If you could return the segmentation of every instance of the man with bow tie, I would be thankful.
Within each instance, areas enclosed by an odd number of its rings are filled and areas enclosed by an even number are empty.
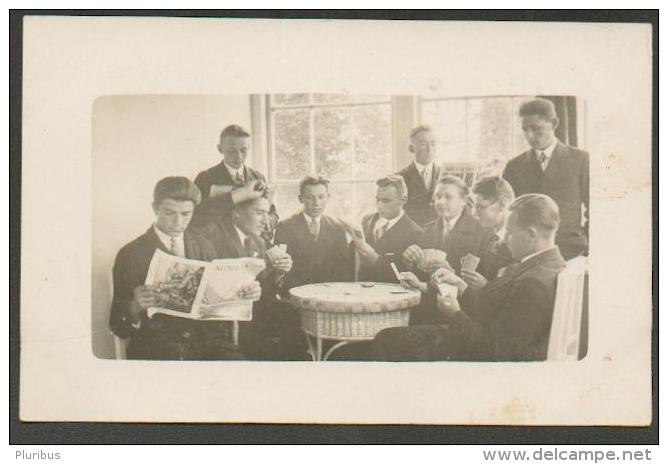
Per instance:
[[[181,257],[209,262],[217,257],[211,242],[202,237],[191,233],[187,228],[195,207],[200,201],[200,191],[194,183],[185,177],[167,177],[157,183],[154,190],[153,210],[156,216],[155,222],[143,235],[126,245],[118,252],[113,269],[113,297],[110,318],[110,327],[117,336],[130,339],[127,351],[127,359],[184,360],[244,359],[235,346],[224,341],[226,331],[223,322],[191,320],[157,313],[149,320],[146,310],[155,305],[158,294],[153,287],[144,285],[150,263],[156,249]],[[240,297],[253,298],[259,291],[259,284],[242,287]]]
[[[223,156],[223,160],[217,165],[198,174],[195,181],[202,194],[202,202],[196,209],[191,225],[194,230],[199,231],[213,221],[218,219],[227,217],[231,214],[235,204],[258,198],[266,191],[266,180],[263,174],[245,164],[250,150],[250,133],[238,125],[229,125],[221,132],[217,149]],[[278,216],[275,205],[271,204],[267,222],[262,232],[262,236],[267,243],[271,242],[274,227],[278,221]]]
[[[437,297],[436,306],[446,319],[445,323],[421,326],[385,329],[376,336],[367,353],[367,359],[391,361],[425,361],[448,360],[471,361],[537,361],[546,359],[558,275],[565,267],[565,262],[555,244],[555,238],[559,223],[559,208],[551,198],[540,194],[528,194],[517,198],[510,208],[505,241],[516,263],[507,267],[505,273],[479,289],[469,287],[465,281],[450,270],[443,268],[433,274],[430,285],[435,286],[444,283],[456,286],[457,296],[446,293]]]
[[[565,258],[569,259],[588,252],[589,180],[589,154],[585,151],[566,145],[557,139],[555,132],[560,123],[553,103],[547,99],[537,98],[522,105],[519,110],[524,135],[531,149],[507,162],[503,176],[512,186],[516,195],[531,193],[540,193],[550,196],[559,206],[561,218],[561,225],[556,237],[556,242]]]
[[[353,239],[353,245],[360,257],[359,280],[377,282],[398,282],[389,264],[394,263],[401,267],[401,257],[406,249],[417,241],[423,230],[405,213],[403,208],[407,200],[407,189],[404,179],[398,175],[392,175],[381,178],[376,182],[377,186],[376,201],[378,212],[363,217],[361,233],[350,232]]]

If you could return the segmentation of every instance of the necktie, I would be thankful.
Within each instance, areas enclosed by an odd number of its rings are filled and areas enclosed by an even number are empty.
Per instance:
[[[380,241],[380,240],[387,231],[389,227],[389,223],[390,222],[386,221],[380,226],[375,228],[374,231],[374,237],[376,242]]]
[[[443,227],[441,241],[442,245],[444,246],[445,241],[450,231],[450,226],[449,222],[444,219],[442,221]]]
[[[314,241],[317,241],[319,236],[319,225],[318,221],[314,218],[309,221],[309,230],[311,237]]]
[[[540,164],[543,171],[546,169],[548,159],[544,151],[539,151],[541,152],[537,152],[537,158]]]
[[[422,176],[425,187],[428,191],[430,188],[431,180],[429,174],[429,170],[426,168],[428,167],[424,167],[422,172]]]
[[[237,171],[235,178],[235,180],[234,180],[237,185],[243,185],[244,183],[244,179],[240,171]]]
[[[171,237],[170,240],[170,251],[173,255],[181,257],[184,257],[185,255],[180,243],[176,238],[177,237]]]

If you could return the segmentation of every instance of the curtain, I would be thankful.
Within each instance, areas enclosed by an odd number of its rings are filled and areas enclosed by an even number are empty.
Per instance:
[[[554,103],[557,115],[559,119],[560,123],[555,132],[556,136],[564,143],[576,147],[578,146],[577,133],[576,97],[570,96],[540,96]]]

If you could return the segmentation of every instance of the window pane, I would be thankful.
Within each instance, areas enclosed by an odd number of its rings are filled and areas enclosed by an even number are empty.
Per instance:
[[[301,205],[298,200],[299,188],[298,182],[295,183],[275,185],[274,188],[276,193],[273,200],[278,210],[278,213],[281,220],[287,218],[293,214],[301,210]]]
[[[346,103],[349,102],[355,97],[348,94],[314,94],[314,103],[317,104]]]
[[[353,184],[347,182],[337,183],[330,183],[329,186],[330,198],[327,205],[325,213],[331,216],[349,221],[353,221],[353,198],[354,194],[353,189]]]
[[[311,170],[310,165],[309,138],[309,110],[281,110],[274,113],[275,167],[275,172],[278,180],[298,180]]]
[[[350,142],[350,111],[346,108],[342,109],[336,108],[314,110],[314,143],[316,162],[316,171],[331,179],[350,179],[352,160]]]
[[[355,183],[355,204],[353,221],[358,224],[360,224],[362,219],[365,215],[373,213],[377,210],[376,205],[376,192],[377,188],[374,182]]]
[[[467,116],[468,120],[467,139],[468,157],[469,161],[486,161],[496,159],[509,159],[511,147],[510,143],[511,127],[511,103],[510,98],[486,98],[468,100]]]
[[[449,162],[466,161],[466,126],[465,122],[466,110],[466,100],[458,100],[429,101],[422,104],[422,114],[423,122],[430,125],[434,128],[437,144],[436,160],[439,162]]]
[[[371,106],[354,107],[353,112],[353,130],[355,154],[355,179],[375,179],[393,171],[393,166],[391,142],[391,105],[375,105]]]
[[[286,105],[309,104],[309,94],[272,94],[272,105]]]

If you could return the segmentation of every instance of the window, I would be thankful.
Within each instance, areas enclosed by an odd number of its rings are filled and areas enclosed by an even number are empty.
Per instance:
[[[363,215],[375,211],[375,180],[379,177],[394,171],[392,148],[392,109],[390,95],[302,94],[275,94],[267,97],[269,166],[269,182],[276,186],[277,194],[275,201],[283,218],[300,210],[298,198],[298,183],[308,173],[326,176],[330,181],[330,200],[328,204],[328,214],[350,220],[359,221]]]
[[[508,159],[521,153],[528,148],[523,136],[517,112],[522,103],[535,97],[524,97],[514,97],[454,98],[420,98],[420,112],[422,122],[433,126],[438,140],[437,157],[439,162],[454,163],[464,162],[475,163],[485,163],[499,160],[505,163]]]

